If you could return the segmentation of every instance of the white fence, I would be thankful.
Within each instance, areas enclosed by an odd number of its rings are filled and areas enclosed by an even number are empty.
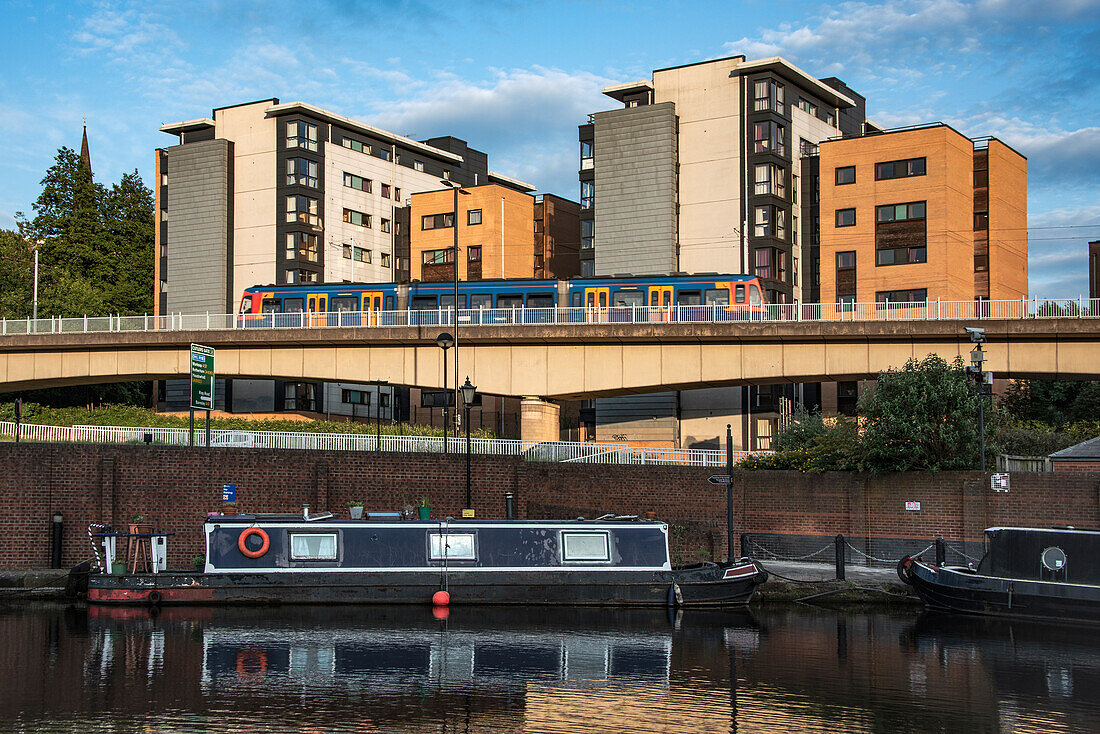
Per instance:
[[[458,326],[500,326],[669,323],[784,322],[963,320],[1017,320],[1037,318],[1100,318],[1100,299],[1081,298],[1044,300],[1023,298],[1014,300],[981,301],[938,301],[810,304],[773,304],[756,307],[719,305],[631,306],[548,308],[463,309],[457,312]],[[0,319],[0,336],[7,335],[200,330],[211,331],[263,328],[307,328],[441,326],[455,325],[456,314],[453,309],[427,310],[248,314],[184,314],[27,319]]]
[[[715,450],[638,448],[623,444],[584,442],[543,442],[502,439],[470,438],[471,453],[482,455],[517,456],[529,461],[643,465],[672,464],[685,466],[724,467],[725,451]],[[444,453],[443,437],[258,431],[216,429],[211,431],[211,446],[215,449],[222,447],[426,453]],[[189,444],[189,429],[176,428],[77,426],[67,427],[48,426],[23,423],[19,428],[22,441],[141,444],[148,440],[155,444],[185,446]],[[464,436],[446,440],[446,453],[465,454]],[[16,424],[12,422],[0,422],[0,436],[15,438]],[[196,426],[195,445],[205,445],[205,429]],[[734,453],[735,462],[745,458],[750,452],[738,451]]]

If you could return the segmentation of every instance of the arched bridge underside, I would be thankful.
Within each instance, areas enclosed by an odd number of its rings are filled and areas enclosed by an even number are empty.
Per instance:
[[[598,324],[464,327],[460,330],[459,371],[487,394],[560,400],[732,385],[865,379],[931,353],[967,360],[973,346],[964,332],[965,325],[986,328],[986,368],[999,377],[1031,378],[1100,379],[1100,319],[1036,319],[1009,321],[954,321],[671,324]],[[439,388],[443,386],[442,352],[434,343],[440,327],[264,329],[19,335],[0,338],[0,392],[80,384],[189,377],[189,343],[196,342],[216,348],[216,377],[349,382],[387,381],[393,385]]]

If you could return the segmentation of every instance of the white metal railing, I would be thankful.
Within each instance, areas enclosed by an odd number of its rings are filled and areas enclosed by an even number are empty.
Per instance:
[[[1022,299],[987,301],[939,301],[806,304],[771,304],[754,308],[722,305],[629,306],[595,307],[460,309],[457,313],[458,326],[500,326],[669,323],[888,321],[975,320],[1016,320],[1040,318],[1100,318],[1100,299],[1079,298],[1073,299]],[[175,331],[222,331],[239,329],[440,326],[455,325],[455,309],[408,310],[386,311],[255,314],[183,314],[123,316],[87,316],[72,318],[0,319],[0,335]]]
[[[720,468],[725,462],[725,451],[663,448],[640,448],[618,443],[574,442],[545,442],[508,439],[470,438],[471,452],[481,455],[517,456],[529,461],[651,465],[666,464]],[[401,452],[412,453],[444,453],[443,437],[418,436],[259,431],[232,429],[212,429],[211,446],[287,449]],[[157,427],[126,427],[75,425],[71,427],[49,426],[23,423],[20,427],[21,440],[35,442],[64,442],[138,444],[145,443],[147,435],[153,444],[186,446],[189,442],[189,429]],[[447,453],[460,454],[465,453],[465,438],[447,439]],[[0,436],[15,437],[16,424],[12,422],[0,422]],[[205,429],[196,426],[194,444],[205,446]],[[735,462],[745,458],[750,452],[736,451]]]

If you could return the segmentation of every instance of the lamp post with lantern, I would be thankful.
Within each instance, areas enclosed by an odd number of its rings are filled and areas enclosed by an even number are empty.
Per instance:
[[[467,375],[465,382],[460,388],[463,403],[466,444],[466,491],[465,508],[463,512],[463,517],[474,517],[474,512],[472,507],[471,476],[471,450],[470,427],[470,409],[476,397],[476,387],[470,381]]]

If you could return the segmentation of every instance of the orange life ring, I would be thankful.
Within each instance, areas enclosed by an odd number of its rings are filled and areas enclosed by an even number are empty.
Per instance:
[[[243,555],[249,558],[258,558],[263,556],[268,551],[270,544],[270,540],[268,535],[263,529],[255,527],[245,529],[239,536],[238,541],[238,548]],[[262,539],[262,545],[259,549],[254,551],[249,549],[246,544],[246,540],[253,535],[259,535]]]
[[[266,678],[268,664],[266,652],[263,648],[252,646],[239,649],[236,658],[236,670],[238,678],[252,680],[262,680]]]

